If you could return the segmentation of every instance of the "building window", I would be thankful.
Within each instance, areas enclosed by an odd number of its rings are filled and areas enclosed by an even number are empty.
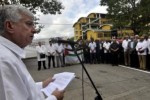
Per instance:
[[[79,35],[82,35],[82,32],[80,32]]]
[[[102,38],[103,37],[103,33],[98,33],[97,36],[98,34],[98,38]]]
[[[78,32],[76,30],[75,35],[78,35]]]
[[[110,32],[105,32],[104,35],[104,37],[111,37],[111,36]]]

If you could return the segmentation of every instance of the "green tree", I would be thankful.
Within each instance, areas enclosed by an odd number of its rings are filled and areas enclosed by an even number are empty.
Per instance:
[[[4,5],[7,4],[5,5],[10,4],[20,4],[28,8],[34,13],[37,13],[35,12],[40,11],[44,14],[57,14],[55,13],[61,14],[61,10],[64,9],[64,8],[61,2],[59,2],[56,0],[0,0],[0,5]]]
[[[40,11],[41,13],[46,14],[55,14],[53,15],[57,14],[61,14],[63,9],[64,9],[64,8],[61,2],[60,2],[56,0],[0,0],[0,5],[4,5],[15,4],[20,4],[26,7],[35,14]],[[44,26],[42,25],[38,25],[40,24],[36,21],[40,19],[38,18],[37,18],[35,19],[36,23],[37,28],[38,27],[40,33],[40,31]]]
[[[139,33],[144,31],[148,32],[149,31],[150,15],[150,0],[101,0],[100,3],[103,6],[108,6],[107,11],[108,11],[108,15],[107,17],[111,19],[112,19],[112,20],[114,27],[115,28],[120,29],[125,27],[129,27],[133,30],[135,34],[139,34]]]

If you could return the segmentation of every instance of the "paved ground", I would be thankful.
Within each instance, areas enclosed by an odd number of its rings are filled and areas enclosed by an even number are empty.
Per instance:
[[[102,96],[103,100],[150,100],[150,76],[149,72],[144,72],[124,67],[116,66],[112,67],[111,65],[101,64],[95,64],[91,65],[89,64],[85,64],[86,68],[87,69],[95,84],[98,89],[98,90]],[[53,68],[45,70],[37,71],[37,63],[36,59],[28,59],[24,60],[24,61],[26,65],[29,70],[29,71],[35,80],[36,81],[41,81],[56,73],[67,71],[70,72],[75,72],[77,76],[81,77],[78,79],[74,79],[71,83],[67,88],[65,94],[64,100],[83,100],[82,87],[82,78],[81,80],[82,73],[82,69],[81,65],[75,65],[67,67],[59,68]],[[89,80],[85,74],[85,71],[84,73],[84,100],[94,100],[94,98],[96,95],[94,89],[93,89]]]

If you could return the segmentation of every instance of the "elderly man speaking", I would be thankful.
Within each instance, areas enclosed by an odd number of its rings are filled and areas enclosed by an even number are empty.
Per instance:
[[[62,100],[64,95],[64,91],[58,91],[57,89],[50,95],[52,96],[47,97],[41,92],[41,88],[43,88],[47,86],[51,81],[51,79],[49,78],[43,82],[35,83],[33,79],[27,70],[25,65],[21,59],[21,58],[25,56],[24,50],[23,50],[27,45],[31,43],[35,33],[36,33],[35,27],[33,22],[34,18],[33,14],[30,11],[23,7],[18,5],[5,5],[1,7],[0,8],[0,100]]]

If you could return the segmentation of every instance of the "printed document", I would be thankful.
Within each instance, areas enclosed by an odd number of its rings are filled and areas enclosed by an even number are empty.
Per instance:
[[[41,90],[42,91],[48,96],[52,94],[53,91],[57,89],[60,90],[64,90],[68,85],[75,77],[75,73],[67,72],[64,72],[56,74],[53,76],[53,79],[56,79],[54,81],[50,83],[47,87]]]

